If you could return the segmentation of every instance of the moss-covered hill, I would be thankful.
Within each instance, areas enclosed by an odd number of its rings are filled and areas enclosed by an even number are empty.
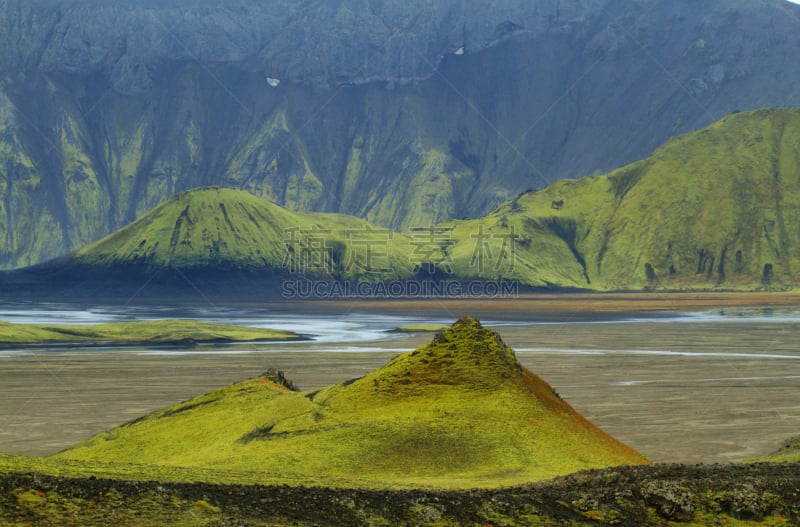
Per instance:
[[[704,130],[673,139],[648,158],[607,175],[557,182],[539,191],[528,192],[504,204],[483,218],[445,223],[427,229],[394,233],[353,217],[335,214],[292,212],[243,191],[215,188],[194,190],[176,196],[127,227],[58,263],[57,267],[79,266],[82,272],[123,269],[146,272],[162,269],[197,270],[233,269],[282,274],[296,272],[347,280],[370,280],[421,277],[453,278],[463,280],[517,280],[526,286],[602,289],[792,289],[800,283],[800,109],[784,109],[732,114]]]
[[[527,193],[505,204],[483,219],[452,224],[456,239],[483,228],[488,233],[503,233],[513,226],[517,235],[517,265],[509,275],[521,278],[562,274],[553,283],[603,289],[682,288],[735,288],[796,287],[800,281],[800,108],[732,114],[703,130],[673,139],[646,159],[603,176],[556,182],[540,191]],[[462,242],[451,251],[466,257],[468,245]],[[531,267],[526,258],[538,258],[544,267]]]
[[[796,436],[787,440],[785,444],[779,449],[773,453],[760,459],[759,461],[781,463],[800,463],[800,436]]]
[[[389,268],[402,275],[409,275],[412,266],[409,262],[410,246],[408,237],[373,225],[356,217],[327,213],[300,213],[291,211],[241,190],[213,187],[185,192],[170,199],[123,229],[77,252],[71,264],[97,269],[132,268],[145,272],[166,269],[192,270],[214,268],[232,268],[263,272],[299,272],[320,275],[334,275],[340,278],[356,278]]]
[[[262,378],[233,385],[165,409],[92,438],[55,456],[54,461],[97,463],[105,462],[146,464],[164,471],[178,467],[235,472],[241,481],[284,482],[393,488],[405,487],[470,488],[513,484],[543,479],[583,469],[648,462],[644,457],[597,429],[561,400],[545,382],[519,365],[513,353],[495,332],[483,328],[475,319],[464,317],[423,347],[400,356],[365,377],[312,392],[293,392]]]

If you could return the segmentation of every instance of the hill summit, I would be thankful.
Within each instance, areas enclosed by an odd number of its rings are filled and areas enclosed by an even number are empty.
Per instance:
[[[312,391],[293,392],[262,377],[226,387],[154,413],[90,439],[59,454],[57,458],[102,463],[113,461],[161,466],[243,471],[256,482],[351,486],[464,488],[515,484],[544,479],[584,469],[648,462],[644,457],[595,427],[555,394],[551,386],[519,364],[513,352],[494,331],[485,328],[474,318],[464,317],[434,337],[431,343],[399,356],[364,377]]]
[[[383,368],[374,373],[373,384],[384,391],[396,391],[403,387],[417,388],[431,384],[462,385],[471,389],[497,389],[506,381],[517,381],[524,377],[522,366],[518,363],[513,350],[504,343],[499,334],[483,327],[477,319],[465,316],[458,320],[448,329],[438,332],[430,343],[410,353],[398,357]]]
[[[337,264],[348,262],[346,233],[372,232],[379,229],[358,218],[335,214],[294,212],[242,190],[218,187],[207,187],[184,192],[169,199],[139,219],[113,234],[75,253],[75,263],[97,267],[132,267],[144,270],[169,269],[211,269],[290,270],[304,262],[304,268],[332,272],[344,276],[348,273]],[[318,253],[318,261],[311,256],[295,255],[295,261],[287,261],[287,244],[298,251],[308,251],[315,240],[324,247]],[[389,262],[379,261],[386,268]],[[315,239],[309,239],[313,232]]]

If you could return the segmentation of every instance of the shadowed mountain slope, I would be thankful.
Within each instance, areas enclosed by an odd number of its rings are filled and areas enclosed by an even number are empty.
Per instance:
[[[648,0],[644,1],[566,0],[459,2],[316,0],[307,3],[242,0],[224,3],[176,1],[127,4],[107,0],[51,1],[8,0],[0,3],[0,241],[0,268],[22,267],[62,255],[97,240],[137,218],[170,197],[188,189],[216,185],[241,188],[293,210],[342,212],[400,231],[457,218],[481,216],[525,189],[540,188],[556,179],[605,172],[644,157],[671,136],[703,127],[731,111],[799,105],[800,7],[783,0]]]

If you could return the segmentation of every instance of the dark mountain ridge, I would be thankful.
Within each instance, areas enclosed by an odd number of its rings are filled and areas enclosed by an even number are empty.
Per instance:
[[[736,1],[596,1],[476,2],[467,6],[453,2],[345,2],[239,2],[220,7],[176,2],[123,6],[109,2],[0,2],[0,234],[0,266],[10,268],[41,262],[97,240],[182,190],[215,184],[242,188],[292,209],[349,213],[400,231],[461,217],[476,217],[526,189],[561,178],[602,172],[644,157],[670,136],[704,126],[732,110],[800,105],[799,7],[782,0]]]
[[[48,516],[32,507],[22,507],[14,493],[24,489],[31,493],[39,492],[54,504],[79,504],[74,515],[89,525],[112,525],[132,515],[155,522],[168,518],[176,523],[186,518],[205,526],[221,520],[245,526],[270,526],[291,523],[300,526],[379,525],[388,523],[400,526],[440,525],[445,522],[455,525],[550,525],[639,527],[645,525],[792,525],[800,521],[797,493],[800,478],[797,464],[761,464],[751,465],[653,465],[592,470],[536,484],[498,489],[475,489],[467,491],[395,491],[180,483],[59,477],[39,474],[0,474],[0,518],[20,523],[34,519],[44,526],[57,525],[65,516]],[[220,506],[215,513],[203,517],[196,504],[202,502]],[[91,499],[92,507],[84,506]]]

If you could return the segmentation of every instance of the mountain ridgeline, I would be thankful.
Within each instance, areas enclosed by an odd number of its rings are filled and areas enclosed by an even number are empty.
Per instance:
[[[524,286],[605,290],[680,289],[724,289],[747,290],[796,288],[800,275],[800,110],[786,109],[733,114],[705,129],[674,138],[647,158],[606,175],[559,181],[539,191],[521,194],[480,219],[445,222],[428,229],[397,232],[342,214],[293,212],[241,190],[218,188],[199,189],[179,194],[123,229],[65,258],[27,270],[7,274],[7,284],[23,276],[46,283],[56,277],[122,275],[143,281],[160,273],[216,274],[233,283],[242,274],[262,278],[279,288],[279,278],[294,275],[308,278],[374,282],[394,279],[517,280]]]
[[[674,134],[696,130],[733,111],[799,105],[800,7],[783,0],[648,0],[628,3],[609,0],[556,0],[472,2],[382,2],[313,0],[307,3],[242,0],[226,3],[169,1],[123,4],[102,0],[68,2],[7,0],[0,2],[0,268],[22,267],[65,254],[97,240],[134,220],[168,198],[188,189],[216,185],[239,188],[296,211],[341,212],[401,231],[463,217],[476,218],[528,188],[539,188],[557,179],[605,172],[643,158]],[[596,282],[603,273],[587,267],[586,274]]]

